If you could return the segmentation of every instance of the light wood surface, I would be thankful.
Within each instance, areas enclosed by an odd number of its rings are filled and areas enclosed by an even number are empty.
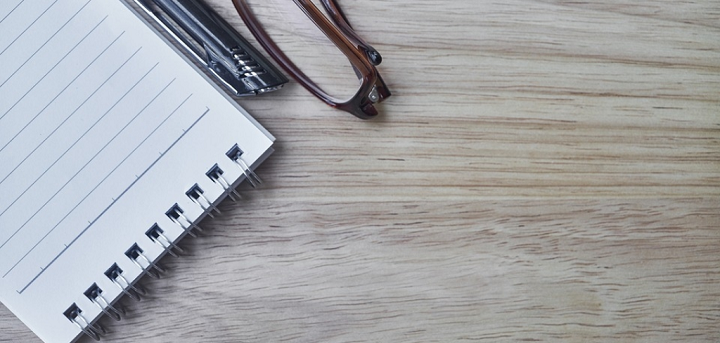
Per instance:
[[[720,342],[720,1],[479,1],[475,0],[339,1],[358,32],[384,55],[380,71],[394,94],[381,107],[382,117],[366,122],[327,107],[295,83],[274,94],[240,101],[278,139],[276,152],[258,171],[267,183],[257,191],[241,187],[245,202],[223,202],[223,216],[204,222],[208,235],[182,243],[191,253],[180,259],[165,258],[164,264],[172,270],[162,279],[142,282],[153,294],[142,302],[122,301],[130,314],[121,323],[103,319],[108,342],[514,342],[518,341],[615,342]],[[0,342],[34,342],[38,339],[0,304]],[[241,23],[228,0],[211,0],[214,7],[240,29]]]

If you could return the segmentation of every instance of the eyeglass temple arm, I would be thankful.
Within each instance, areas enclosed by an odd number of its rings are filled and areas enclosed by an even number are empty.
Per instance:
[[[358,47],[363,49],[371,63],[376,66],[382,62],[382,57],[379,52],[366,42],[357,34],[349,23],[344,13],[334,0],[322,0],[323,5],[330,15],[330,18],[334,23],[347,37],[354,44]]]
[[[280,64],[283,69],[300,83],[304,87],[314,94],[325,103],[333,107],[337,107],[337,103],[332,99],[311,79],[298,68],[292,61],[274,42],[265,32],[260,23],[255,20],[252,16],[246,14],[252,12],[244,0],[232,0],[233,3],[238,13],[251,31],[254,33],[261,33],[262,39],[256,36],[257,40],[269,54]],[[358,114],[349,111],[357,116]]]

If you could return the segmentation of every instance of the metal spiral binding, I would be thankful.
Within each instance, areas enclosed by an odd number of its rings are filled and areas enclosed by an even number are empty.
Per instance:
[[[123,271],[117,264],[113,264],[104,274],[116,285],[120,288],[121,292],[125,294],[129,297],[137,301],[142,300],[141,295],[143,296],[147,294],[146,291],[140,288],[133,285],[122,275]]]
[[[217,214],[221,214],[221,212],[210,200],[206,198],[203,191],[197,183],[186,192],[186,194],[190,199],[201,207],[206,214],[213,218],[214,218],[213,212],[216,212]]]
[[[84,292],[85,296],[89,299],[100,308],[100,310],[109,316],[117,321],[120,321],[125,312],[116,308],[111,304],[105,298],[102,294],[103,292],[101,288],[94,282],[93,285]]]
[[[254,189],[263,182],[254,172],[244,161],[242,158],[243,152],[236,143],[226,154],[226,155],[240,167],[247,180]]]
[[[186,232],[193,237],[197,237],[198,236],[191,230],[196,229],[201,232],[205,231],[199,226],[184,215],[184,212],[176,202],[166,213],[166,216],[172,221],[178,225]]]
[[[103,273],[110,281],[118,287],[123,294],[137,301],[148,294],[144,289],[130,281],[123,275],[124,271],[115,263]],[[74,302],[63,314],[86,335],[98,341],[106,334],[105,329],[97,323],[93,324],[82,313],[82,309]],[[136,242],[123,254],[142,271],[142,275],[147,274],[158,279],[166,271],[147,256],[141,246]],[[105,314],[118,321],[125,315],[125,311],[115,306],[103,296],[103,291],[97,283],[93,283],[83,294]],[[145,233],[148,239],[161,247],[164,251],[173,256],[177,257],[185,251],[166,236],[164,231],[157,223],[153,223]],[[229,181],[223,176],[224,172],[216,163],[206,172],[206,176],[224,190],[219,199],[228,197],[235,201],[242,198]],[[190,220],[179,205],[175,202],[165,214],[173,222],[180,226],[186,234],[197,237],[193,230],[203,231],[195,222]],[[206,197],[202,188],[196,183],[185,192],[192,202],[196,204],[202,209],[203,213],[213,217],[213,212],[217,214],[221,213],[216,204]],[[243,152],[236,143],[225,155],[239,166],[251,186],[255,187],[263,181],[254,173],[242,159]]]
[[[131,261],[145,273],[156,279],[159,279],[161,274],[165,273],[165,270],[149,260],[143,253],[143,249],[139,247],[136,242],[131,248],[126,251],[125,254]],[[138,260],[143,260],[147,266],[143,266]]]
[[[73,323],[84,333],[95,340],[100,341],[102,335],[106,334],[105,330],[102,326],[92,324],[82,315],[82,311],[74,302],[63,314]]]
[[[206,174],[213,182],[218,183],[222,187],[224,191],[223,195],[228,196],[231,200],[236,201],[238,199],[242,199],[242,197],[228,182],[223,175],[223,171],[216,163]]]
[[[151,226],[151,228],[146,232],[146,236],[159,245],[166,251],[171,255],[175,257],[179,257],[179,254],[174,251],[175,250],[180,251],[178,252],[183,253],[186,251],[171,241],[163,233],[165,232],[158,226],[157,222]]]

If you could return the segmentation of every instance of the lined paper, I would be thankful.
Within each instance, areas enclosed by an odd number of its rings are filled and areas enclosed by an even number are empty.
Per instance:
[[[100,285],[106,298],[112,299],[121,293],[102,273],[114,263],[120,264],[129,280],[139,277],[142,271],[122,254],[133,244],[138,244],[154,259],[163,251],[143,234],[151,225],[157,222],[173,240],[184,233],[163,214],[174,203],[181,204],[192,219],[203,213],[182,193],[197,182],[212,200],[221,197],[222,189],[203,174],[217,162],[232,180],[241,178],[240,170],[223,154],[235,143],[243,147],[245,161],[251,165],[267,154],[273,139],[232,102],[220,93],[152,32],[119,1],[95,0],[13,0],[0,5],[0,131],[0,299],[44,340],[50,342],[68,342],[77,337],[81,331],[61,313],[75,302],[90,320],[100,312],[82,293],[93,283]]]

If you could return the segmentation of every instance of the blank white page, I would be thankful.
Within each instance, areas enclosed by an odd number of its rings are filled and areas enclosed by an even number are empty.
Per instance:
[[[242,180],[242,171],[225,153],[236,144],[243,150],[242,159],[250,166],[260,163],[270,152],[274,138],[176,52],[120,1],[96,0],[3,0],[0,4],[0,186],[0,300],[45,342],[71,342],[82,332],[62,313],[75,303],[89,321],[97,318],[101,310],[82,293],[96,283],[108,300],[115,300],[122,292],[103,273],[115,263],[123,270],[123,277],[133,281],[143,273],[124,253],[136,243],[152,261],[159,257],[164,250],[145,234],[156,223],[172,241],[182,237],[185,232],[164,214],[176,203],[192,221],[201,217],[204,211],[184,193],[197,184],[213,203],[224,195],[222,187],[205,175],[217,163],[232,184]]]

